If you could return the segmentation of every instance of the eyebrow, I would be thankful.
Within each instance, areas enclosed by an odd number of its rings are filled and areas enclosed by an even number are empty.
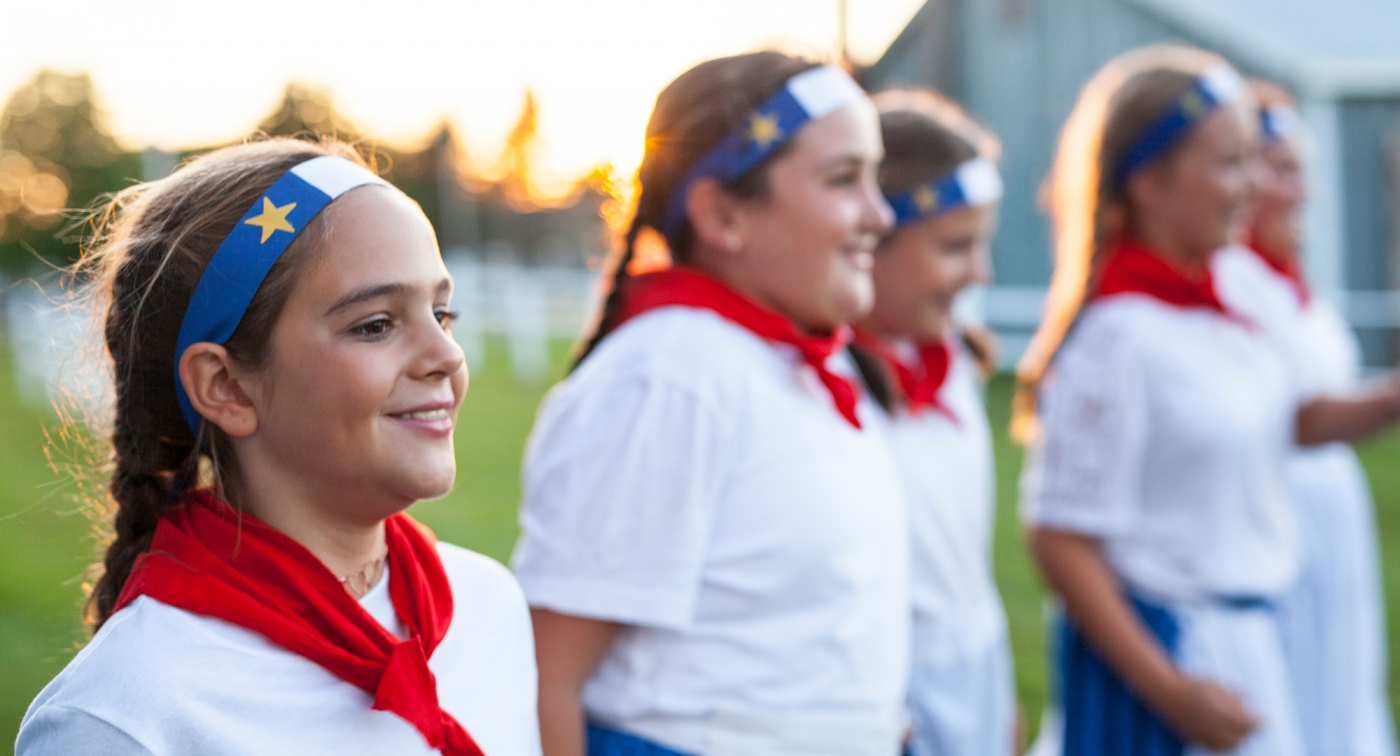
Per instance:
[[[340,299],[326,311],[326,315],[330,315],[363,302],[386,297],[403,296],[410,294],[419,287],[410,284],[397,282],[372,285],[363,287],[348,294]],[[450,290],[452,283],[450,278],[443,278],[434,289],[435,295]]]
[[[823,170],[829,170],[847,167],[851,165],[860,165],[867,162],[871,162],[868,157],[857,153],[845,153],[834,157],[826,161],[822,164]],[[880,162],[878,159],[872,162]]]

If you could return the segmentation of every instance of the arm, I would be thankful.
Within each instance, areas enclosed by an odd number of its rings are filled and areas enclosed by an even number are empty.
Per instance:
[[[582,687],[624,626],[616,623],[557,613],[546,609],[534,608],[531,612],[534,629],[536,655],[539,674],[539,714],[542,748],[544,756],[582,756],[586,753],[585,722],[581,701]]]
[[[1400,420],[1400,376],[1392,376],[1390,379],[1350,395],[1338,397],[1319,397],[1302,406],[1296,414],[1296,440],[1300,445],[1309,446],[1341,441],[1355,441],[1380,431]]]
[[[1180,737],[1222,752],[1237,746],[1258,724],[1236,695],[1216,683],[1191,678],[1181,673],[1124,599],[1120,587],[1094,538],[1039,526],[1030,533],[1030,549],[1051,587],[1059,594],[1075,624],[1113,670],[1145,704],[1160,714]]]

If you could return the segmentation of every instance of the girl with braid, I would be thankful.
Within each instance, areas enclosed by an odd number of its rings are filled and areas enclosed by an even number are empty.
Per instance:
[[[660,93],[648,127],[636,210],[597,326],[572,374],[544,401],[526,452],[522,533],[513,564],[533,612],[541,680],[540,711],[545,754],[552,756],[678,754],[827,754],[889,756],[900,749],[909,633],[905,510],[898,476],[882,436],[866,427],[874,407],[862,405],[844,352],[849,324],[872,308],[872,252],[892,220],[875,178],[883,152],[876,108],[845,72],[773,51],[702,62]],[[645,273],[636,262],[660,247],[669,252],[671,267]]]
[[[893,91],[877,95],[886,154],[880,169],[880,184],[895,213],[896,229],[876,250],[873,273],[876,295],[874,310],[859,324],[851,350],[869,388],[888,414],[876,419],[889,435],[909,500],[913,657],[908,703],[912,719],[911,756],[1011,756],[1014,751],[1017,714],[1008,627],[992,569],[991,543],[995,501],[992,438],[981,396],[981,381],[994,365],[990,339],[953,323],[953,299],[967,286],[988,280],[988,251],[1002,188],[995,162],[1000,147],[994,137],[967,117],[957,105],[929,91]]]
[[[29,707],[15,749],[23,756],[91,753],[133,755],[295,753],[307,756],[354,753],[528,756],[539,752],[532,640],[524,599],[506,569],[484,557],[443,543],[403,512],[416,501],[446,494],[455,476],[452,428],[467,385],[466,365],[450,333],[452,287],[431,227],[416,204],[374,175],[348,145],[275,140],[221,149],[195,159],[165,179],[122,191],[99,221],[100,233],[80,264],[99,296],[115,388],[110,492],[116,527],[87,607],[95,637]]]

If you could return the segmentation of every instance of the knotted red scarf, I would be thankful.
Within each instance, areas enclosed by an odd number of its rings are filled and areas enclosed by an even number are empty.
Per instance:
[[[1249,319],[1229,308],[1217,295],[1209,267],[1201,274],[1192,278],[1164,257],[1139,244],[1127,242],[1110,251],[1107,262],[1102,272],[1095,297],[1102,297],[1126,293],[1138,293],[1147,295],[1165,303],[1180,307],[1204,307],[1215,311],[1251,329],[1255,326]]]
[[[401,512],[385,521],[390,596],[397,614],[409,630],[409,638],[401,641],[377,622],[312,553],[292,539],[253,517],[238,512],[206,491],[194,491],[159,521],[150,550],[138,558],[116,606],[117,611],[143,594],[186,611],[227,621],[266,637],[269,641],[319,664],[333,674],[374,696],[373,709],[393,712],[413,725],[431,746],[447,756],[482,756],[481,750],[464,728],[439,705],[435,677],[426,663],[452,623],[453,596],[431,532]]]
[[[1296,261],[1286,261],[1283,257],[1274,255],[1265,251],[1265,247],[1261,246],[1257,240],[1252,240],[1247,246],[1257,257],[1280,276],[1285,279],[1293,290],[1300,306],[1306,307],[1311,297],[1310,289],[1303,275],[1301,268]]]
[[[932,410],[943,415],[956,425],[961,425],[956,413],[942,401],[941,390],[950,371],[952,354],[945,340],[920,343],[917,348],[918,364],[910,366],[886,340],[868,332],[856,329],[854,343],[881,360],[896,377],[906,405],[911,414],[917,415],[926,410]]]
[[[675,266],[667,270],[639,275],[626,279],[622,293],[622,305],[618,325],[653,309],[668,306],[680,306],[707,309],[769,341],[791,345],[797,349],[804,362],[814,369],[831,396],[838,412],[854,427],[861,428],[856,409],[858,394],[852,381],[828,371],[826,364],[829,357],[849,340],[849,330],[842,327],[825,336],[808,336],[801,334],[790,320],[754,303],[716,279],[690,268]]]

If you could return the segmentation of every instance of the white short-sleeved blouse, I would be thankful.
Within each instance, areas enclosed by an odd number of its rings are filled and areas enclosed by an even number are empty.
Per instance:
[[[977,653],[1006,635],[1005,618],[993,575],[991,550],[995,508],[995,474],[991,433],[982,398],[977,365],[955,336],[949,336],[950,368],[938,398],[955,418],[929,408],[915,414],[901,409],[893,416],[882,416],[880,421],[897,461],[909,503],[911,579],[916,653],[965,655]]]
[[[85,753],[127,756],[286,754],[302,756],[342,756],[346,754],[435,754],[415,727],[394,713],[372,710],[373,697],[311,661],[275,645],[260,635],[222,620],[196,615],[143,595],[109,619],[93,639],[37,697],[24,718],[16,746],[18,756],[54,756]],[[512,575],[495,560],[441,542],[438,547],[452,590],[455,612],[449,629],[428,663],[437,680],[440,704],[471,734],[487,756],[536,756],[540,753],[533,640],[527,608]],[[406,634],[389,597],[387,573],[360,603],[378,621],[401,638]]]
[[[1288,588],[1299,571],[1297,530],[1288,498],[1286,459],[1292,442],[1295,392],[1282,350],[1258,328],[1206,308],[1173,306],[1140,294],[1121,294],[1090,302],[1066,340],[1042,384],[1040,400],[1043,434],[1031,451],[1022,483],[1023,515],[1031,523],[1100,537],[1110,566],[1133,588],[1168,599],[1195,600],[1214,597],[1275,597]]]
[[[524,472],[523,533],[514,558],[515,571],[532,606],[628,624],[585,686],[584,705],[590,717],[679,750],[700,753],[894,753],[902,733],[901,705],[908,668],[908,558],[904,497],[883,434],[856,429],[839,415],[817,377],[790,349],[772,344],[707,310],[668,306],[639,316],[608,336],[576,372],[552,391],[542,407],[528,446]],[[879,408],[864,404],[859,411],[867,419]]]

